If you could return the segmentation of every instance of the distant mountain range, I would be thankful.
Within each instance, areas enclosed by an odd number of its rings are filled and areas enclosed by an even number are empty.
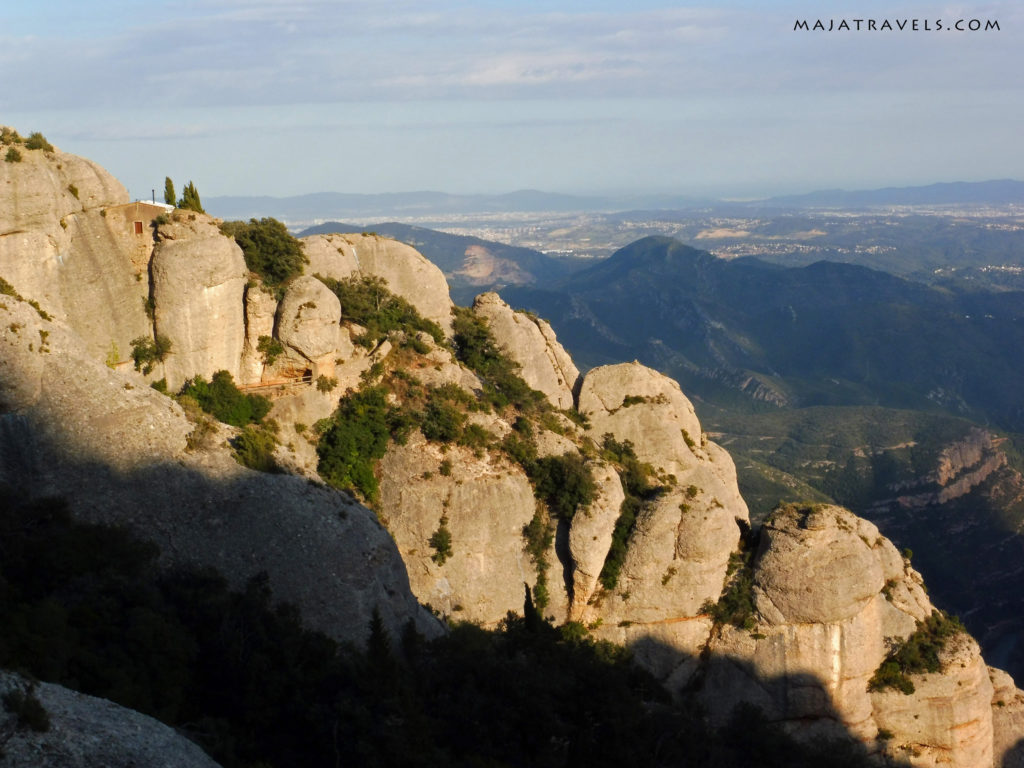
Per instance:
[[[945,411],[1023,431],[1024,413],[1020,403],[1024,374],[1017,362],[1024,343],[1024,293],[1017,291],[990,292],[931,287],[857,265],[823,262],[792,269],[749,258],[725,261],[666,237],[646,237],[545,290],[521,286],[501,291],[511,305],[529,309],[550,320],[560,339],[585,366],[636,358],[677,378],[685,391],[721,404],[767,402],[787,406],[830,405],[871,405]]]
[[[205,207],[211,214],[227,219],[273,217],[288,221],[306,222],[326,219],[431,217],[491,213],[540,213],[682,210],[713,207],[742,208],[850,208],[901,205],[995,204],[1024,203],[1024,182],[1009,180],[958,182],[863,191],[825,190],[799,195],[779,196],[753,201],[734,202],[680,195],[666,194],[598,196],[561,194],[530,190],[521,190],[503,194],[452,194],[434,191],[374,194],[325,192],[286,197],[256,196],[225,196],[204,198]]]

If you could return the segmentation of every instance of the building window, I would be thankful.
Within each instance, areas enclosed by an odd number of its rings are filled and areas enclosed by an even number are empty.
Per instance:
[[[143,234],[143,221],[134,221],[134,232],[137,236]]]

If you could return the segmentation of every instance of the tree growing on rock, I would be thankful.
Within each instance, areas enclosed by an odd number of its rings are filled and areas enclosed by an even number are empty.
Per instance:
[[[190,180],[183,190],[182,198],[178,202],[177,207],[185,210],[189,210],[201,213],[205,213],[201,203],[199,194],[193,182]]]
[[[165,177],[165,181],[164,200],[166,204],[174,206],[176,203],[176,198],[174,186],[172,179],[169,177]]]

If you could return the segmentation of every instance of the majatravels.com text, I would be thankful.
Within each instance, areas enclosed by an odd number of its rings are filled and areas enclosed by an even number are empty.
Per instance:
[[[963,19],[951,21],[939,19],[868,19],[862,18],[844,19],[795,20],[794,31],[915,31],[991,31],[1001,31],[998,20]]]

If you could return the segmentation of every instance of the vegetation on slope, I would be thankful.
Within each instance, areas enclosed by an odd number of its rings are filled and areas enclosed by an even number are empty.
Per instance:
[[[892,649],[868,683],[868,690],[875,691],[893,688],[907,695],[914,693],[915,687],[909,676],[915,674],[942,672],[942,665],[939,655],[944,649],[948,640],[955,635],[966,632],[965,628],[958,617],[937,610],[923,621],[918,621],[916,631]]]
[[[243,591],[231,591],[216,572],[159,571],[156,549],[116,529],[73,523],[60,500],[30,502],[10,489],[0,487],[0,614],[0,664],[152,715],[187,734],[227,768],[298,765],[314,768],[338,766],[602,766],[715,765],[721,768],[771,766],[861,766],[867,761],[849,745],[823,744],[809,750],[769,726],[756,710],[743,706],[721,732],[710,728],[690,701],[674,704],[658,683],[631,663],[625,649],[589,639],[578,624],[555,628],[537,619],[509,615],[495,632],[458,624],[444,637],[428,643],[409,626],[400,639],[388,636],[378,616],[370,622],[366,651],[341,647],[326,636],[303,629],[299,613],[288,605],[275,605],[265,576],[252,579]]]
[[[220,227],[222,233],[234,238],[243,252],[247,268],[258,275],[265,285],[272,289],[280,299],[286,284],[302,273],[304,264],[308,263],[300,242],[290,234],[284,224],[272,218],[252,219],[248,222],[236,221],[224,222]]]

